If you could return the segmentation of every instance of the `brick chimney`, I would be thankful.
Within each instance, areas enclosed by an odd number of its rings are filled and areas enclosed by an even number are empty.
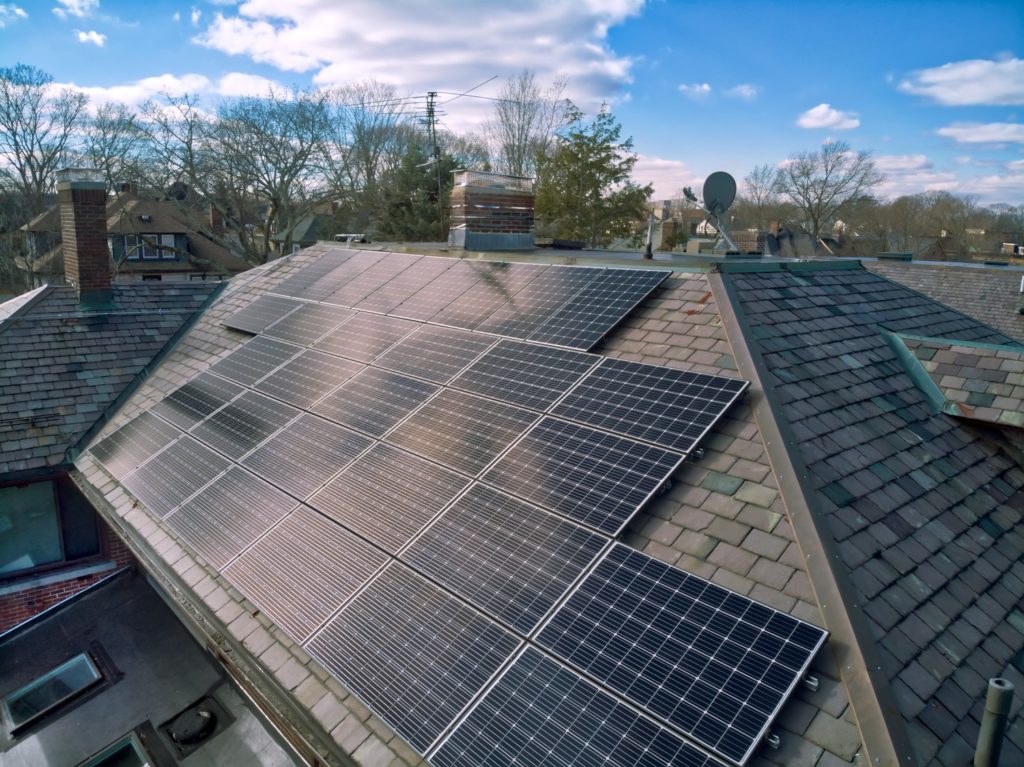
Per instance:
[[[58,192],[64,255],[65,277],[76,289],[81,305],[99,308],[112,304],[112,292],[106,222],[107,189],[100,174],[96,170],[70,168],[58,172]]]
[[[211,232],[216,236],[223,237],[225,232],[223,216],[219,208],[214,203],[209,203],[209,224]]]
[[[459,170],[454,172],[454,184],[451,196],[451,220],[448,245],[474,250],[520,250],[534,248],[534,196],[532,179],[479,171]]]

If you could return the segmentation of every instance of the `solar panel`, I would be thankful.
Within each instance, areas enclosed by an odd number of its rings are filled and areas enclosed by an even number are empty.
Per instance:
[[[310,350],[306,350],[255,385],[256,390],[285,401],[303,409],[307,409],[333,389],[346,381],[365,367],[363,364]]]
[[[302,303],[290,299],[271,295],[264,295],[257,298],[245,307],[236,312],[222,322],[227,327],[255,334],[261,333],[270,325],[300,307]]]
[[[351,251],[348,257],[328,270],[304,282],[297,281],[293,284],[279,286],[276,291],[280,293],[286,290],[295,291],[295,295],[316,301],[325,301],[339,288],[353,280],[387,254],[379,251]]]
[[[618,534],[627,522],[682,462],[684,456],[627,439],[551,418],[544,418],[533,428],[483,476],[482,481],[613,536]]]
[[[152,512],[163,518],[182,502],[228,468],[231,463],[218,454],[185,435],[121,481]]]
[[[437,386],[376,368],[367,368],[313,406],[314,412],[340,424],[353,428],[375,437],[381,437],[397,423],[428,398],[437,390]]]
[[[311,345],[355,314],[352,310],[326,304],[304,303],[301,307],[265,330],[263,335],[303,346]]]
[[[601,269],[580,267],[551,267],[533,280],[529,284],[475,328],[480,331],[519,338],[527,338],[545,324],[545,320],[557,311],[601,273]]]
[[[236,382],[247,386],[251,385],[264,376],[296,355],[301,349],[296,346],[262,336],[258,336],[210,367],[210,371]]]
[[[208,373],[203,373],[188,382],[154,405],[151,410],[179,428],[187,430],[225,404],[243,391],[243,387]]]
[[[469,481],[453,472],[381,442],[364,454],[308,501],[310,505],[390,552],[395,554],[420,530],[464,489]]]
[[[239,459],[300,413],[297,409],[251,391],[248,391],[192,429],[191,435],[235,460]]]
[[[369,362],[416,328],[416,323],[396,318],[377,315],[360,313],[316,343],[315,349],[363,362]]]
[[[417,749],[424,753],[517,647],[519,639],[395,562],[382,572],[304,647],[307,651]]]
[[[513,406],[490,401],[450,389],[443,389],[387,436],[387,441],[447,466],[474,476],[482,470],[536,420],[536,414]]]
[[[422,289],[428,283],[442,275],[456,263],[454,259],[424,256],[416,263],[379,288],[357,304],[357,309],[385,313],[390,313],[403,302]]]
[[[554,414],[658,444],[682,452],[690,452],[703,436],[747,388],[747,381],[606,358],[552,410]]]
[[[234,467],[181,506],[167,518],[168,524],[192,549],[202,556],[216,569],[221,569],[296,506],[296,501],[272,486],[239,467]]]
[[[548,266],[524,264],[483,262],[473,265],[480,275],[480,279],[473,288],[455,299],[431,318],[432,322],[468,329],[474,328],[496,310],[514,297],[534,279],[547,270]]]
[[[303,641],[334,612],[389,559],[386,555],[322,516],[304,507],[299,507],[225,569],[225,574],[249,599],[296,640]]]
[[[824,631],[623,546],[616,544],[540,632],[536,641],[639,706],[668,722],[698,743],[732,761],[742,765],[762,739],[777,712],[805,672],[827,635]]]
[[[528,343],[503,339],[452,382],[451,386],[520,406],[543,411],[549,407],[601,359],[593,355]]]
[[[312,298],[311,289],[320,279],[324,277],[351,258],[357,251],[330,250],[315,261],[306,265],[285,279],[274,288],[273,292],[283,295],[307,298]],[[333,291],[333,287],[327,293]]]
[[[474,485],[418,537],[401,558],[427,575],[524,635],[530,633],[538,622],[606,545],[607,539],[482,485]]]
[[[373,441],[367,437],[310,414],[304,414],[287,428],[272,437],[242,461],[242,465],[295,497],[303,499],[319,487],[371,445]]]
[[[590,349],[599,341],[652,291],[672,273],[666,270],[606,269],[560,309],[546,319],[543,325],[530,335],[530,340],[582,349]]]
[[[182,434],[180,430],[149,412],[143,412],[91,448],[91,452],[107,469],[114,477],[121,479],[155,453],[164,448]]]
[[[444,273],[433,280],[420,290],[404,301],[390,313],[394,315],[421,321],[427,321],[439,311],[479,282],[480,276],[475,265],[465,261],[460,260]]]
[[[589,767],[596,765],[611,767],[719,767],[720,763],[550,658],[529,646],[429,758],[434,767]]]
[[[454,329],[423,325],[375,361],[376,365],[444,385],[494,343],[494,339],[488,336],[470,333]]]
[[[423,257],[396,253],[388,253],[374,264],[351,279],[337,289],[323,301],[349,307],[353,307],[379,288],[385,285],[405,269],[410,267]]]

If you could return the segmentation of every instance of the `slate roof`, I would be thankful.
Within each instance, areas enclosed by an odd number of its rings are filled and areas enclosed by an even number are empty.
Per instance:
[[[12,299],[23,302],[19,308],[0,322],[0,477],[19,476],[70,462],[65,452],[77,443],[169,343],[217,287],[214,283],[197,282],[172,284],[114,285],[114,308],[108,311],[82,312],[73,287],[43,287],[27,299]]]
[[[704,458],[686,463],[675,473],[673,487],[648,505],[627,529],[626,542],[650,554],[821,626],[822,619],[750,404],[738,403],[706,438]],[[423,764],[413,751],[204,560],[181,543],[161,518],[148,512],[86,452],[77,461],[76,479],[149,567],[190,614],[201,616],[210,640],[238,663],[250,656],[259,668],[253,679],[266,675],[309,715],[326,736],[325,754],[339,748],[361,765],[398,767]],[[706,274],[695,272],[675,275],[645,301],[595,352],[704,372],[737,375],[732,351]],[[250,336],[221,326],[220,322],[334,245],[323,244],[239,275],[96,438],[100,439],[233,350]],[[784,709],[775,729],[782,738],[782,750],[763,749],[750,764],[825,767],[850,763],[862,746],[840,675],[829,652],[821,652],[814,666],[821,683],[817,692],[802,689]],[[752,389],[748,400],[757,401],[761,394]],[[330,756],[328,763],[350,763]]]
[[[994,329],[862,268],[813,269],[797,265],[771,271],[731,271],[723,275],[775,414],[786,426],[810,507],[827,521],[837,556],[833,569],[853,585],[920,764],[963,765],[970,761],[978,731],[988,677],[1003,675],[1021,685],[1024,673],[1024,470],[1005,448],[1008,440],[990,436],[934,409],[887,342],[886,333],[933,336],[1003,346],[1013,340]],[[1017,704],[1002,756],[1005,764],[1024,764],[1024,731]]]

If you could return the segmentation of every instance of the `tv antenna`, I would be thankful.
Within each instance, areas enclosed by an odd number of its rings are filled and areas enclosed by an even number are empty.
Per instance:
[[[722,221],[722,216],[734,202],[737,190],[737,185],[735,180],[728,172],[718,171],[710,174],[705,181],[703,187],[703,207],[708,216],[709,220],[713,220],[717,235],[723,238],[731,251],[736,251],[737,247],[731,239]]]

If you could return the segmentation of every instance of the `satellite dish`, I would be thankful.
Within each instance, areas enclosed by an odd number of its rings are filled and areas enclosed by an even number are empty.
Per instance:
[[[717,217],[724,213],[732,204],[736,196],[737,186],[735,179],[726,172],[719,171],[710,174],[704,182],[703,191],[704,205],[708,212]]]

